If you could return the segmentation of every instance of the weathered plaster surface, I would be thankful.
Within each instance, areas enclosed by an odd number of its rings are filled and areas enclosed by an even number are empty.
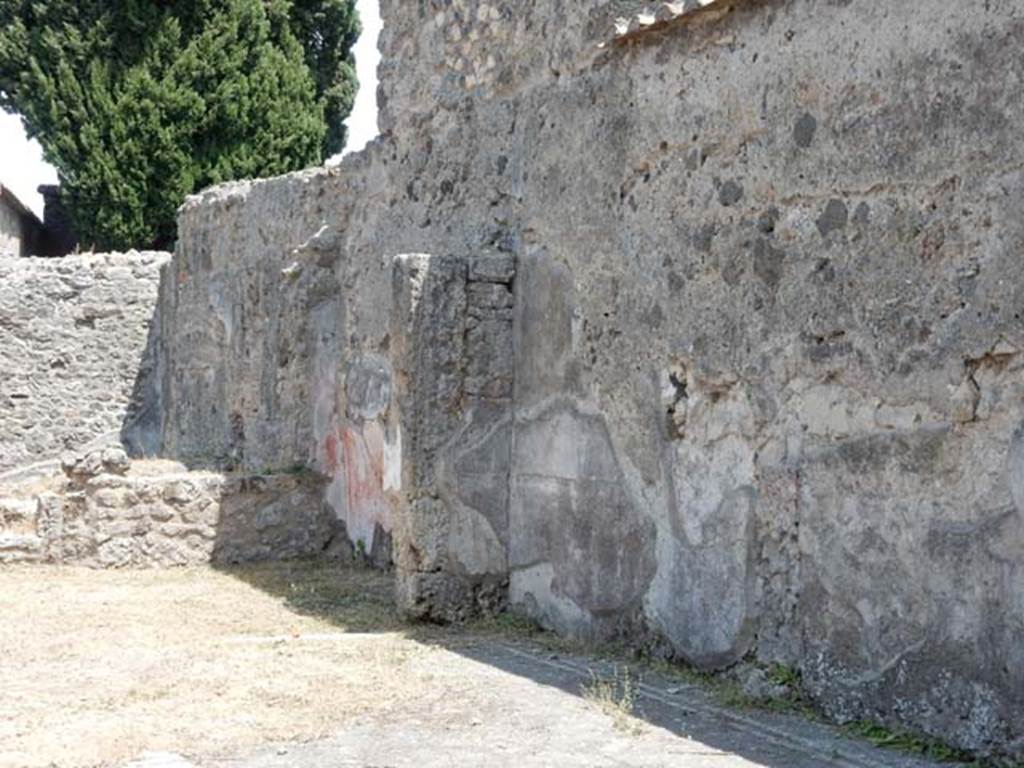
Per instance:
[[[1021,140],[1024,19],[1010,0],[971,5],[827,1],[725,2],[616,38],[615,20],[644,10],[631,2],[489,4],[467,0],[408,4],[382,1],[381,140],[340,168],[217,189],[189,202],[182,212],[182,239],[161,304],[165,325],[165,447],[182,458],[252,467],[307,463],[331,478],[330,504],[368,549],[390,531],[404,604],[416,615],[452,618],[510,599],[512,606],[559,630],[603,638],[622,636],[716,669],[748,656],[798,667],[811,694],[838,719],[872,717],[912,725],[971,749],[1019,751],[1024,743],[1024,496],[1022,474],[1024,308]],[[482,256],[515,264],[503,280],[471,278]]]
[[[443,620],[458,619],[482,610],[502,609],[507,585],[509,532],[508,481],[512,433],[512,319],[515,261],[507,255],[482,255],[470,262],[463,258],[405,254],[394,260],[392,342],[397,388],[392,418],[403,425],[402,476],[394,498],[397,521],[395,561],[398,567],[398,592],[403,608],[412,615]]]

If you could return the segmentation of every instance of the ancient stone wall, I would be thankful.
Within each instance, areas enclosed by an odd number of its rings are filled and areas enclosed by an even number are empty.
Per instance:
[[[159,440],[156,384],[150,375],[154,361],[154,320],[161,266],[170,258],[165,253],[133,253],[74,256],[62,259],[0,259],[0,472],[58,459],[66,451],[79,449],[96,440],[120,444],[122,438],[138,452],[153,451]]]
[[[250,466],[304,461],[329,479],[328,502],[365,548],[392,535],[404,605],[414,614],[445,618],[504,603],[562,632],[603,639],[619,637],[707,668],[723,668],[744,658],[794,667],[810,695],[836,719],[872,718],[914,727],[978,751],[1020,751],[1024,742],[1024,307],[1021,140],[1024,23],[1011,0],[956,6],[935,0],[898,4],[812,0],[715,3],[651,22],[634,2],[421,3],[416,7],[383,1],[382,139],[340,168],[213,190],[185,206],[180,247],[164,294],[165,444],[172,454]],[[476,264],[499,254],[516,266],[508,280],[472,280]]]
[[[412,617],[451,621],[505,608],[508,580],[508,491],[513,422],[513,320],[515,261],[510,254],[492,253],[469,259],[448,256],[402,255],[394,260],[393,315],[391,343],[395,388],[391,417],[401,431],[401,482],[391,495],[394,511],[399,605]]]
[[[384,496],[386,482],[398,483],[399,436],[385,425],[392,384],[388,358],[391,267],[370,245],[351,246],[352,234],[370,226],[366,210],[354,221],[351,212],[355,201],[372,202],[386,186],[372,164],[359,159],[346,175],[334,170],[311,171],[291,177],[219,188],[189,200],[180,212],[178,249],[160,299],[165,326],[163,352],[164,452],[194,467],[261,471],[308,467],[328,478],[327,499],[339,519],[346,523],[357,546],[387,561],[389,508]]]
[[[352,553],[351,546],[337,538],[345,533],[324,501],[323,479],[309,472],[269,474],[230,474],[188,471],[184,466],[166,461],[129,462],[125,453],[116,447],[88,452],[64,463],[64,475],[46,482],[8,486],[0,503],[0,564],[33,562],[104,568],[143,568],[275,560],[322,555],[336,545],[339,553]]]

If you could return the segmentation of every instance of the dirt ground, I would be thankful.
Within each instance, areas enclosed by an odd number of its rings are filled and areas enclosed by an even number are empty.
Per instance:
[[[767,713],[740,713],[721,708],[699,688],[673,679],[637,678],[617,661],[576,654],[571,645],[533,635],[510,620],[451,630],[403,624],[394,608],[390,576],[328,564],[295,563],[221,570],[95,571],[38,566],[0,568],[0,768],[107,766],[139,765],[226,768],[511,766],[706,766],[796,768],[824,765],[874,767],[921,766],[927,763],[880,751],[817,724]]]
[[[386,712],[427,682],[405,671],[411,660],[441,651],[406,635],[392,605],[390,578],[374,573],[305,563],[225,570],[201,569],[105,572],[47,567],[0,568],[0,767],[111,765],[153,748],[209,755],[267,741],[310,739],[325,735],[349,716]]]

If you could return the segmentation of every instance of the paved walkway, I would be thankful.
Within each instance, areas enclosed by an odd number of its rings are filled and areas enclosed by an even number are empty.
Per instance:
[[[562,657],[523,646],[500,643],[476,643],[460,649],[447,649],[462,657],[459,667],[463,685],[455,690],[440,678],[436,691],[417,707],[407,708],[395,719],[358,718],[336,736],[308,743],[272,745],[237,755],[193,762],[175,755],[149,754],[130,764],[130,768],[333,768],[431,768],[477,766],[495,768],[613,766],[617,768],[659,766],[678,768],[736,768],[759,765],[768,768],[921,768],[938,764],[879,749],[841,734],[834,729],[798,717],[723,708],[699,688],[647,675],[635,687],[635,719],[580,694],[593,688],[594,675],[613,677],[617,671],[608,664],[579,657]]]

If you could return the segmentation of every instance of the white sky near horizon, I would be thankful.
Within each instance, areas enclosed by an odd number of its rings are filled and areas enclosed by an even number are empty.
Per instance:
[[[19,116],[0,111],[0,184],[8,188],[28,207],[42,217],[42,199],[35,189],[41,184],[57,183],[57,172],[43,160],[41,148],[38,143],[27,139]],[[377,41],[381,28],[378,0],[356,0],[364,30],[354,49],[360,86],[355,105],[348,121],[349,137],[344,154],[360,150],[377,135],[376,72],[380,57],[377,47]]]

